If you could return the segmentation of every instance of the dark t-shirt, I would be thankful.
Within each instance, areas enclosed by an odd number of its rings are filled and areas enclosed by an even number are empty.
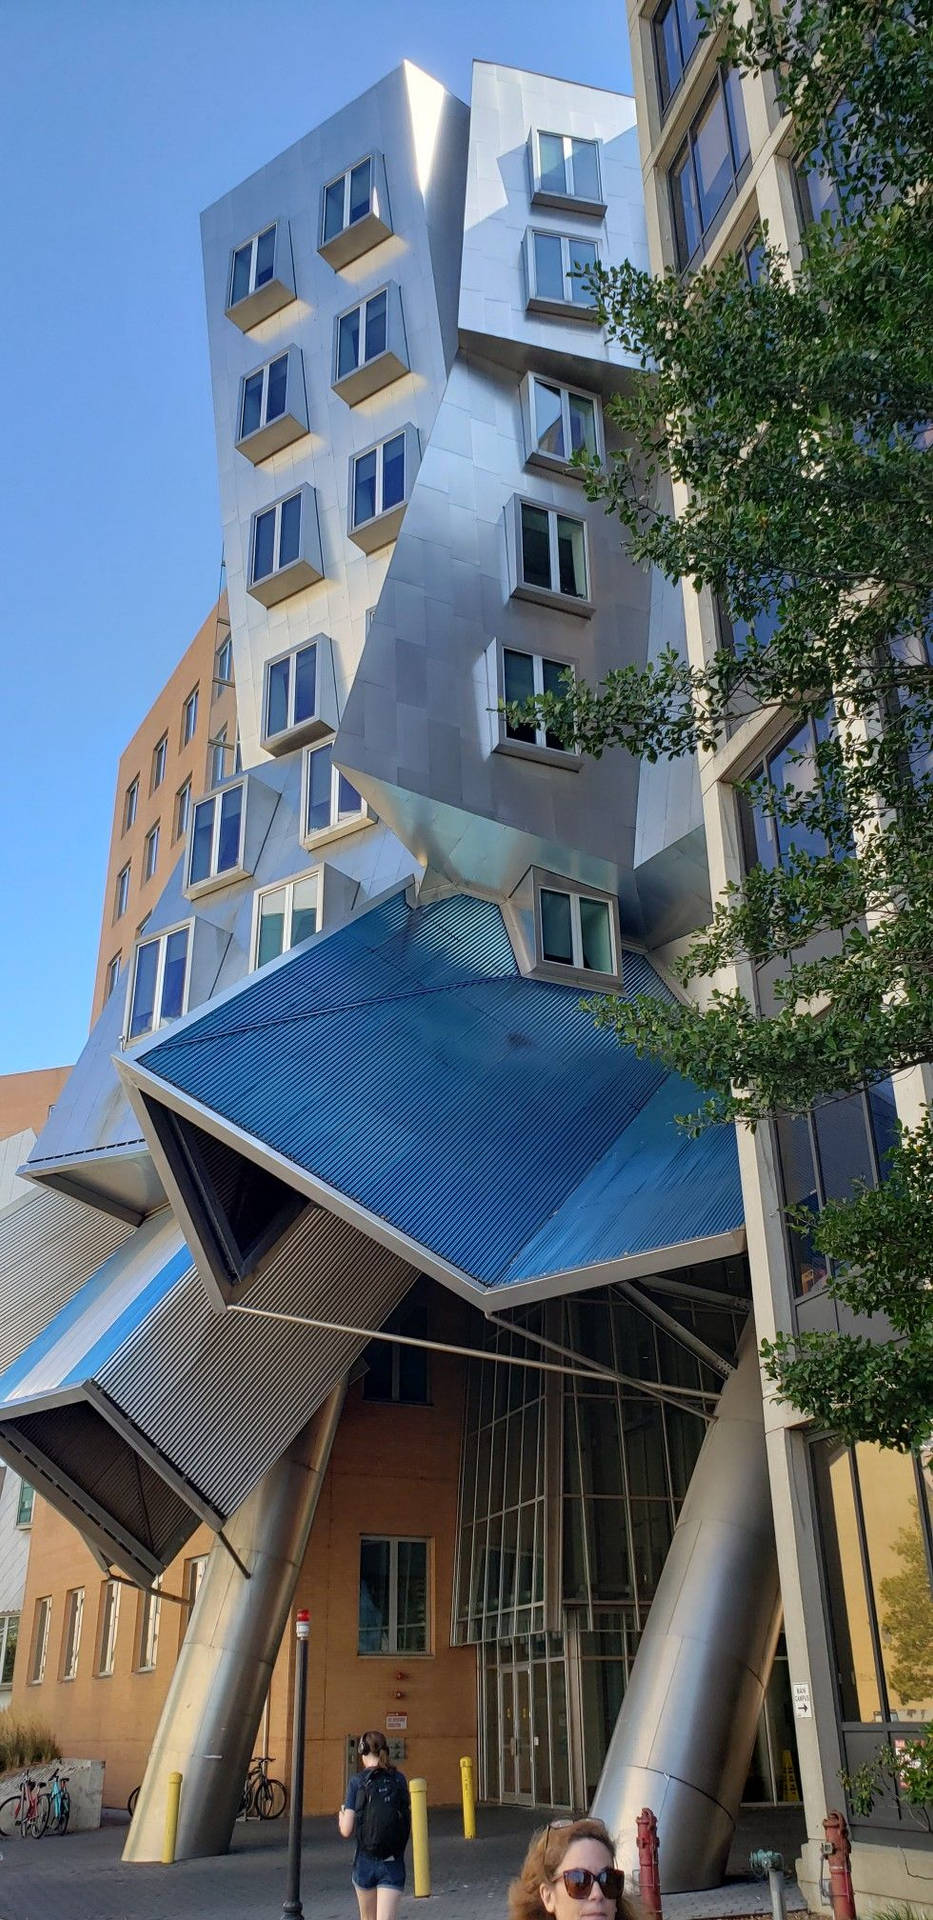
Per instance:
[[[356,1813],[360,1796],[365,1782],[374,1769],[362,1769],[348,1779],[344,1802],[345,1808]],[[367,1861],[371,1857],[362,1849],[356,1829],[356,1848],[355,1859],[362,1855]],[[407,1790],[407,1780],[398,1769],[390,1769],[397,1773]]]

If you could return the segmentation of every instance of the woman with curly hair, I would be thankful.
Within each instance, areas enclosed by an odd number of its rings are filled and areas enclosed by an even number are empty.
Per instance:
[[[592,1920],[641,1920],[638,1904],[624,1895],[624,1873],[615,1866],[615,1846],[603,1821],[584,1817],[556,1821],[534,1833],[519,1875],[510,1885],[508,1900],[509,1920]]]

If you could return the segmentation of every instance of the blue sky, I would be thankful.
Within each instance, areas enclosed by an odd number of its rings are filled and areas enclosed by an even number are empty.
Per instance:
[[[200,210],[408,56],[468,100],[472,57],[519,65],[625,91],[632,85],[623,3],[603,0],[473,0],[466,8],[419,0],[395,6],[360,0],[0,0],[0,156],[5,202],[4,506],[0,558],[0,820],[5,937],[0,944],[0,1073],[72,1061],[87,1035],[118,755],[213,602],[219,574],[220,540],[198,226]]]

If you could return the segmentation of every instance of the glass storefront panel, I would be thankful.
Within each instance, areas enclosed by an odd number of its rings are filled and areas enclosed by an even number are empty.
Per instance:
[[[880,1652],[891,1718],[925,1721],[933,1717],[933,1596],[913,1457],[862,1443],[854,1449],[864,1518],[870,1584],[880,1630]]]
[[[823,1541],[825,1570],[842,1718],[848,1721],[876,1721],[882,1719],[882,1706],[873,1652],[871,1622],[864,1584],[855,1495],[849,1451],[822,1441],[814,1449],[815,1481]]]

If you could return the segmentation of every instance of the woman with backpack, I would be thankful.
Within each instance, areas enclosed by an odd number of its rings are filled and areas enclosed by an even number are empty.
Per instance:
[[[384,1733],[375,1730],[363,1733],[357,1745],[361,1769],[350,1777],[338,1819],[341,1836],[356,1839],[352,1878],[359,1906],[360,1920],[394,1920],[405,1883],[404,1851],[410,1834],[411,1818],[408,1784],[401,1772],[392,1765]]]

